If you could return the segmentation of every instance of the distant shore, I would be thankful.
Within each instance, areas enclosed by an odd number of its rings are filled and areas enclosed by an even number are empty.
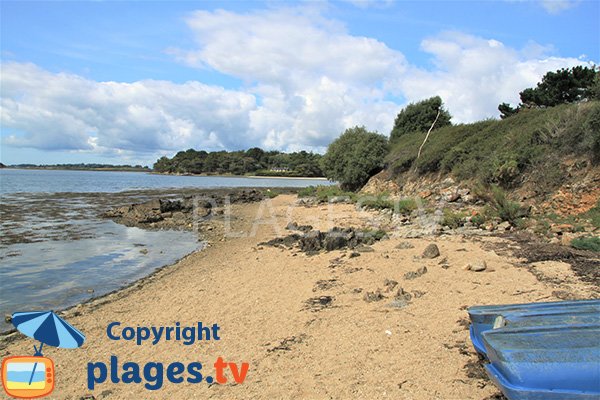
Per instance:
[[[137,168],[133,167],[129,168],[109,167],[89,168],[79,168],[51,167],[37,166],[33,167],[19,166],[13,166],[10,165],[2,167],[2,169],[19,170],[52,170],[75,171],[97,171],[120,172],[144,172],[149,173],[153,170],[146,168]]]
[[[208,174],[178,173],[174,173],[156,172],[158,171],[147,171],[151,174],[159,175],[178,176],[186,176],[209,177],[236,178],[250,178],[257,179],[255,178],[268,179],[291,179],[314,180],[321,180],[325,181],[329,180],[325,177],[311,177],[291,176],[279,175],[281,176],[269,175],[246,175],[224,174]]]

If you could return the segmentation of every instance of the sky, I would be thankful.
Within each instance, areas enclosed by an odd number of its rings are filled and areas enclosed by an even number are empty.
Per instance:
[[[256,146],[273,150],[325,152],[327,145],[346,129],[358,125],[389,136],[396,115],[408,104],[439,94],[456,123],[466,123],[487,118],[498,118],[497,105],[502,102],[518,104],[520,90],[534,86],[546,72],[578,65],[596,66],[600,59],[600,2],[593,0],[416,1],[366,0],[342,1],[43,1],[0,1],[0,88],[1,102],[0,161],[6,164],[100,163],[152,165],[157,158],[190,148],[209,151],[245,149]]]

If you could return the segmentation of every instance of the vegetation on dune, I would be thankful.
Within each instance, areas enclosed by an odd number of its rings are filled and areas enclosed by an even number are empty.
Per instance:
[[[423,132],[413,132],[402,135],[394,142],[390,151],[386,158],[386,162],[394,174],[399,174],[413,169],[419,175],[431,173],[451,173],[460,180],[475,180],[508,188],[521,184],[527,171],[538,183],[538,190],[543,191],[551,190],[562,182],[564,176],[556,160],[562,159],[567,155],[588,156],[591,162],[600,163],[600,101],[591,101],[572,105],[562,105],[550,108],[530,109],[503,120],[487,120],[474,123],[443,127],[431,135],[418,160],[417,154],[424,137]]]
[[[162,157],[154,165],[154,171],[165,173],[216,174],[227,174],[242,175],[250,173],[257,175],[266,176],[313,177],[323,177],[319,164],[322,155],[304,151],[289,153],[285,153],[277,151],[265,151],[256,147],[245,151],[220,151],[214,152],[198,151],[191,149],[178,152],[173,158]]]

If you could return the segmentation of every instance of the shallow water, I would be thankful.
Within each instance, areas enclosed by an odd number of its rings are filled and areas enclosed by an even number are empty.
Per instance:
[[[24,192],[44,192],[48,193],[65,192],[116,192],[139,189],[178,188],[214,188],[237,187],[303,187],[313,185],[331,184],[330,182],[320,179],[307,179],[256,177],[190,176],[182,176],[151,174],[144,172],[94,171],[45,170],[0,169],[0,193],[4,194]]]
[[[299,187],[329,183],[321,180],[226,177],[198,177],[157,175],[130,172],[27,170],[1,169],[0,177],[0,316],[19,311],[61,309],[114,290],[147,275],[159,267],[170,264],[202,246],[195,233],[184,231],[150,231],[123,226],[99,217],[105,210],[122,205],[141,202],[158,197],[178,197],[190,190],[181,188],[270,187]],[[11,325],[1,323],[0,330],[10,329]]]
[[[75,240],[57,240],[15,244],[0,250],[0,294],[0,312],[4,315],[19,311],[59,309],[108,292],[142,277],[159,267],[172,263],[183,256],[199,248],[200,244],[193,232],[175,231],[150,231],[122,226],[111,221],[96,221],[88,224],[91,231],[95,233],[94,237]]]

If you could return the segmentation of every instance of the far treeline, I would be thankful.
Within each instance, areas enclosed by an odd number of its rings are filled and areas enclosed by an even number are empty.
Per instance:
[[[323,173],[320,166],[321,155],[304,151],[289,153],[285,153],[277,151],[267,151],[257,147],[244,151],[221,151],[207,152],[202,150],[198,151],[191,149],[178,152],[173,158],[162,157],[153,165],[154,172],[165,173],[188,174],[227,174],[240,175],[251,174],[261,176],[315,177],[322,177]]]
[[[76,170],[113,171],[150,171],[149,167],[140,165],[117,165],[93,163],[76,163],[72,164],[20,164],[10,165],[9,168],[26,169],[45,169],[68,170]],[[0,167],[7,167],[2,164]]]

